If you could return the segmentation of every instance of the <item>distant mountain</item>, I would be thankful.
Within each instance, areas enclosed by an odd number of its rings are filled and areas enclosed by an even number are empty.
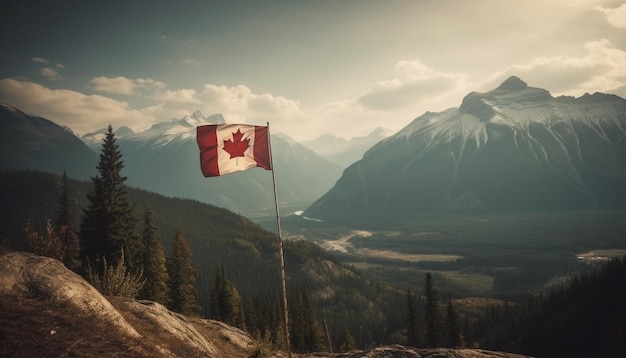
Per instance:
[[[196,140],[196,126],[206,124],[222,124],[226,122],[220,113],[206,118],[199,111],[181,118],[155,124],[147,130],[137,133],[126,127],[114,128],[124,163],[123,175],[128,176],[128,185],[158,192],[170,196],[193,199],[229,209],[250,216],[263,216],[274,213],[274,196],[271,172],[257,168],[221,177],[204,178],[200,171],[199,152]],[[43,118],[28,115],[9,105],[0,105],[0,168],[38,170],[61,174],[66,169],[68,176],[80,179],[89,179],[97,173],[98,157],[106,129],[95,131],[78,138],[70,130]],[[278,196],[281,207],[288,210],[298,210],[307,206],[329,189],[341,175],[341,168],[284,135],[272,135],[272,148]]]
[[[379,127],[367,136],[359,137],[354,137],[349,140],[326,133],[313,140],[301,143],[306,146],[324,158],[344,168],[359,160],[366,151],[389,135],[385,129]]]
[[[99,151],[104,140],[107,132],[107,128],[103,128],[96,131],[85,134],[81,137],[82,141],[86,143],[88,146],[97,151]],[[113,130],[117,138],[122,138],[130,136],[135,134],[133,130],[125,126],[123,126]]]
[[[553,97],[544,89],[530,87],[518,77],[510,77],[497,88],[486,93],[470,93],[463,100],[461,106],[438,113],[427,112],[392,136],[380,142],[366,153],[362,159],[349,167],[331,190],[305,210],[305,215],[322,219],[375,214],[379,215],[424,212],[458,212],[532,210],[551,210],[626,206],[626,101],[618,96],[598,93],[579,97]]]
[[[207,124],[222,124],[226,122],[220,113],[206,118],[199,111],[181,118],[155,124],[146,131],[119,136],[118,141],[125,165],[125,173],[133,185],[170,196],[185,198],[191,198],[235,211],[250,216],[265,215],[274,213],[274,196],[271,176],[270,172],[257,168],[220,177],[206,178],[200,173],[199,152],[196,140],[196,126]],[[272,147],[278,196],[281,206],[293,209],[301,209],[307,206],[329,189],[341,175],[340,167],[328,161],[284,135],[272,135]],[[101,141],[94,141],[100,131],[83,138],[96,150],[100,149]]]
[[[0,168],[36,170],[41,170],[61,174],[65,171],[68,176],[80,179],[87,179],[95,175],[98,158],[97,154],[91,149],[69,129],[60,126],[46,119],[27,114],[7,104],[0,104]]]

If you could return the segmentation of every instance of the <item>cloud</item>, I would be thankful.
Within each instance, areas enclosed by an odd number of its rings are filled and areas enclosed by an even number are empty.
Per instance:
[[[184,65],[200,65],[201,63],[200,61],[195,59],[190,58],[186,58],[184,59],[179,61],[179,64]]]
[[[47,64],[49,63],[49,60],[45,58],[39,57],[34,57],[33,56],[32,61],[36,63]]]
[[[114,100],[100,95],[87,95],[69,90],[53,90],[36,83],[3,78],[0,82],[0,102],[8,103],[22,110],[51,120],[58,124],[65,125],[69,127],[78,134],[82,134],[106,127],[109,123],[118,128],[124,124],[135,130],[144,129],[154,122],[154,106],[139,110],[129,108],[128,103]]]
[[[269,122],[281,132],[286,133],[292,132],[297,129],[299,123],[307,118],[307,116],[300,106],[300,102],[280,96],[275,96],[268,93],[259,94],[253,93],[251,89],[244,85],[239,85],[230,87],[208,84],[203,87],[202,91],[197,94],[202,103],[204,103],[208,113],[222,113],[228,122],[240,122],[252,124],[262,124]]]
[[[63,78],[58,71],[65,68],[64,64],[58,63],[53,68],[49,66],[42,67],[39,71],[41,75],[50,80],[59,80]],[[46,65],[50,63],[49,59],[41,57],[33,57],[32,60],[35,63]]]
[[[40,73],[45,77],[51,80],[57,80],[62,79],[62,77],[58,72],[58,71],[49,67],[45,67],[40,69]]]
[[[626,83],[626,51],[616,48],[606,39],[584,43],[583,48],[586,52],[583,56],[577,57],[568,56],[546,57],[539,57],[526,64],[515,65],[494,74],[479,86],[484,90],[495,88],[499,83],[511,75],[517,75],[531,86],[544,88],[550,91],[555,95],[563,95],[580,96],[587,92],[599,92],[612,93],[625,96],[624,87]]]
[[[614,9],[609,8],[605,8],[600,6],[595,7],[594,9],[601,12],[605,14],[608,23],[615,28],[626,29],[626,2],[619,7]]]
[[[446,93],[452,90],[465,80],[466,76],[462,74],[448,73],[438,71],[428,67],[418,60],[408,61],[404,60],[397,63],[395,67],[396,76],[391,79],[379,82],[363,95],[357,99],[357,102],[366,107],[375,110],[387,111],[391,110],[395,111],[404,107],[413,106],[418,102],[428,100]]]
[[[165,83],[149,79],[132,79],[121,76],[113,77],[114,78],[109,77],[99,76],[91,79],[90,84],[94,90],[107,93],[115,94],[132,95],[139,94],[142,89],[155,89],[159,90],[165,88]]]
[[[155,96],[156,99],[166,102],[170,102],[186,104],[191,103],[201,103],[201,101],[198,97],[198,95],[196,91],[192,89],[180,89],[182,90],[167,91],[160,93]]]

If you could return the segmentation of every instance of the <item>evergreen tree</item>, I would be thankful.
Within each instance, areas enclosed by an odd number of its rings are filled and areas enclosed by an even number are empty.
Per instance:
[[[241,305],[241,300],[238,291],[232,282],[226,278],[223,263],[217,270],[214,290],[212,294],[210,311],[211,317],[215,319],[236,327],[245,328],[245,325],[243,311]]]
[[[247,297],[244,304],[245,320],[244,322],[247,330],[256,340],[261,340],[262,336],[261,335],[261,330],[259,326],[259,319],[256,313],[256,308],[255,308],[253,299],[251,297]]]
[[[166,260],[160,237],[155,223],[154,212],[151,208],[147,208],[144,212],[144,221],[143,240],[145,247],[143,258],[143,267],[145,283],[140,294],[142,298],[158,302],[167,306],[169,302],[169,296],[167,283],[168,279],[168,275],[166,265]]]
[[[323,333],[315,317],[315,313],[310,298],[306,289],[297,292],[295,303],[293,310],[293,321],[290,334],[292,346],[295,351],[302,352],[312,352],[321,351],[323,347]]]
[[[417,313],[415,301],[410,289],[408,289],[407,294],[408,317],[407,318],[407,336],[406,341],[408,346],[416,347],[420,347],[420,338]]]
[[[270,325],[269,329],[270,333],[270,339],[274,344],[277,349],[285,349],[287,345],[283,315],[282,305],[278,304],[273,304],[275,305],[271,305],[270,318]],[[291,343],[291,347],[293,347],[293,343]]]
[[[61,194],[59,198],[56,221],[57,230],[62,237],[65,250],[64,253],[63,261],[66,267],[75,272],[79,271],[81,266],[80,255],[80,244],[79,239],[74,227],[74,213],[72,207],[71,197],[69,191],[67,176],[65,171],[63,172],[61,184]]]
[[[425,302],[425,311],[424,309],[426,327],[425,338],[426,347],[439,347],[441,344],[441,336],[440,332],[441,318],[439,307],[439,302],[438,297],[433,285],[433,281],[431,273],[426,273],[425,278],[425,286],[424,290]]]
[[[464,347],[463,336],[460,327],[458,319],[458,314],[456,309],[454,306],[450,297],[448,297],[448,301],[446,311],[446,324],[445,324],[447,339],[447,346],[453,348]]]
[[[169,274],[169,287],[171,298],[169,309],[187,315],[197,315],[200,311],[200,307],[198,303],[198,292],[195,286],[195,275],[196,271],[193,265],[192,260],[191,250],[188,243],[184,238],[182,230],[178,229],[172,244],[171,256],[167,260],[167,270]]]
[[[84,211],[84,217],[80,228],[81,256],[89,263],[100,262],[97,266],[101,269],[102,261],[104,257],[110,265],[115,265],[119,261],[121,252],[124,252],[130,271],[139,271],[141,267],[141,258],[143,251],[140,238],[135,229],[136,219],[124,183],[127,178],[121,175],[123,167],[122,155],[120,151],[111,125],[109,124],[97,167],[99,174],[92,178],[93,188],[87,196],[89,203],[88,207]]]
[[[221,305],[219,301],[220,297],[223,296],[221,292],[224,286],[223,280],[225,275],[224,271],[223,262],[217,267],[215,278],[213,292],[212,290],[209,306],[209,318],[220,321],[222,321]]]
[[[339,347],[338,345],[339,352],[348,352],[352,351],[356,349],[356,345],[354,339],[347,326],[344,325],[342,328],[341,334],[339,342]]]

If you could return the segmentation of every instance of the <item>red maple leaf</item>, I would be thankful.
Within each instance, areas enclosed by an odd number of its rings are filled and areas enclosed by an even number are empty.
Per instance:
[[[233,138],[232,142],[230,139],[224,141],[224,145],[223,149],[230,154],[230,159],[237,157],[244,157],[245,152],[249,146],[249,139],[242,140],[243,135],[238,128],[238,132],[233,133]]]

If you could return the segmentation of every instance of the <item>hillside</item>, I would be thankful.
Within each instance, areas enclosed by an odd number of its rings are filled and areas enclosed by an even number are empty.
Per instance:
[[[169,311],[158,303],[103,296],[80,277],[67,269],[57,260],[20,252],[0,252],[0,270],[4,273],[0,278],[0,355],[15,357],[58,356],[184,357],[285,357],[286,353],[269,351],[241,330],[215,321],[183,316]],[[293,357],[352,357],[391,357],[420,358],[424,357],[455,358],[523,358],[523,355],[468,349],[417,349],[397,346],[340,354],[294,354]]]
[[[61,174],[65,171],[68,176],[85,180],[96,174],[97,154],[93,151],[67,128],[62,127],[46,119],[27,114],[11,106],[4,104],[0,104],[0,168],[9,169],[38,170]]]
[[[166,254],[169,252],[176,230],[181,227],[192,251],[192,258],[197,269],[197,282],[202,308],[201,315],[208,316],[208,308],[217,270],[223,264],[228,279],[234,283],[242,298],[242,302],[250,301],[254,303],[254,309],[265,314],[268,307],[279,304],[280,282],[277,236],[249,220],[230,211],[192,200],[171,198],[137,189],[129,189],[129,195],[135,206],[137,218],[147,206],[153,208],[156,215],[156,222]],[[362,339],[366,346],[379,340],[384,331],[388,329],[387,342],[391,342],[399,336],[404,324],[403,292],[384,284],[371,282],[356,270],[344,264],[312,243],[302,240],[287,240],[284,245],[286,270],[290,295],[306,287],[311,296],[319,316],[327,318],[329,330],[338,336],[346,321],[355,328],[363,326]],[[0,208],[2,212],[0,236],[7,245],[20,250],[27,250],[22,231],[25,222],[28,218],[37,229],[42,230],[45,217],[53,218],[59,195],[59,177],[48,173],[0,171],[0,192],[7,194],[0,196]],[[78,217],[87,204],[85,196],[91,183],[69,180],[71,194],[75,200],[74,211]]]

